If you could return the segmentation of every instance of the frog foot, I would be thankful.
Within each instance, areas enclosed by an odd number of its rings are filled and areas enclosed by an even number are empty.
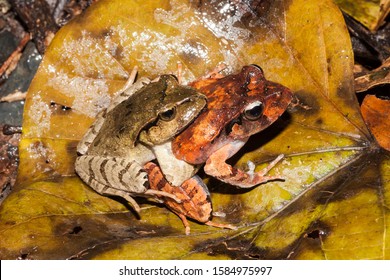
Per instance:
[[[228,224],[217,223],[210,221],[209,221],[205,223],[206,225],[214,227],[228,229],[232,230],[236,230],[239,229],[235,226]]]
[[[212,70],[202,77],[200,78],[203,79],[212,78],[219,79],[225,77],[224,75],[220,73],[222,71],[227,68],[227,65],[225,63],[221,63],[218,65]]]
[[[248,180],[244,180],[239,184],[235,184],[243,188],[247,188],[263,183],[273,180],[284,180],[284,178],[280,176],[265,176],[274,166],[284,158],[284,154],[281,154],[265,167],[265,168],[258,172],[254,172],[254,170],[255,166],[253,162],[248,162],[248,166],[249,170],[246,174],[248,175]],[[246,184],[246,182],[248,183],[250,184]],[[245,177],[245,175],[242,176]],[[240,173],[239,171],[238,174]]]
[[[284,154],[281,154],[276,158],[263,169],[255,174],[262,177],[268,173],[274,166],[284,158]],[[268,176],[264,178],[269,178],[285,180],[281,177],[277,176]],[[249,166],[249,161],[248,164]],[[252,164],[254,165],[253,162]]]
[[[237,175],[241,174],[242,178],[243,179],[241,183],[235,185],[245,188],[250,187],[273,180],[284,180],[284,178],[280,176],[265,176],[272,168],[284,158],[284,154],[281,154],[270,163],[263,169],[257,172],[254,172],[255,168],[255,164],[249,160],[248,164],[247,162],[249,171],[245,173],[237,172]],[[247,175],[247,179],[245,179],[245,174]]]
[[[122,197],[127,200],[136,213],[140,214],[141,209],[137,202],[127,193],[123,192]],[[116,195],[118,195],[118,192],[113,193]]]
[[[121,90],[121,92],[123,92],[130,88],[134,83],[135,82],[138,71],[138,66],[134,66],[134,67],[131,72],[124,86]]]
[[[233,167],[225,162],[228,157],[223,153],[227,152],[222,149],[215,153],[209,158],[204,167],[205,172],[210,175],[226,183],[237,186],[241,188],[250,188],[256,185],[272,180],[277,180],[284,179],[279,176],[265,176],[282,158],[283,160],[284,155],[280,155],[274,160],[265,168],[258,172],[254,172],[254,164],[251,162],[248,163],[249,171],[247,172],[241,170]]]
[[[229,224],[216,223],[211,221],[208,221],[203,224],[210,226],[220,228],[233,230],[237,230],[237,227]],[[189,223],[185,215],[176,213],[182,221],[183,224],[185,228],[185,234],[189,236],[191,231]]]

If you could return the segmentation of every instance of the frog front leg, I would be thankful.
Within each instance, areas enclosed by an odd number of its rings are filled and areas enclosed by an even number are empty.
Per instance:
[[[254,167],[249,172],[245,172],[239,169],[235,168],[230,165],[226,163],[226,160],[236,153],[247,141],[236,140],[224,146],[209,156],[204,167],[204,171],[209,175],[214,177],[226,183],[237,186],[243,188],[249,188],[262,183],[272,180],[284,180],[279,176],[265,176],[285,155],[280,155],[274,160],[265,168],[258,172],[253,172]]]
[[[176,186],[180,186],[183,182],[195,175],[198,170],[199,170],[199,166],[188,163],[182,160],[177,159],[174,155],[172,151],[171,142],[166,142],[166,143],[155,145],[151,147],[155,156],[164,175],[166,180],[172,185]]]
[[[86,155],[76,158],[75,169],[82,180],[100,194],[105,195],[111,195],[120,196],[126,199],[131,204],[135,211],[140,212],[140,207],[139,206],[131,196],[165,196],[170,198],[179,203],[181,202],[176,196],[166,192],[157,190],[149,189],[149,184],[147,174],[139,163],[135,161],[121,158],[107,157],[103,157],[91,155]]]

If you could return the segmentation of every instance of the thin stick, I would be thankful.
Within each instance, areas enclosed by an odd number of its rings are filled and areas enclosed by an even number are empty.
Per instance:
[[[0,76],[2,76],[9,67],[15,58],[16,57],[21,53],[27,43],[30,39],[30,35],[28,32],[22,39],[19,43],[19,44],[13,52],[7,59],[0,68]]]
[[[0,102],[12,102],[25,100],[27,94],[26,92],[16,91],[15,92],[7,95],[1,98],[0,97]]]

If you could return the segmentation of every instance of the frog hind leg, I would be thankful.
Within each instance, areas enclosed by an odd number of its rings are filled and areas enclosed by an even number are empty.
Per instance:
[[[147,162],[144,167],[148,174],[150,182],[150,188],[158,189],[177,194],[183,199],[183,203],[178,204],[166,199],[162,199],[164,204],[174,213],[180,218],[185,228],[185,234],[190,235],[190,225],[187,219],[187,217],[201,223],[211,226],[220,228],[237,229],[233,226],[228,224],[221,224],[210,221],[212,209],[210,194],[207,187],[201,179],[201,178],[196,175],[185,181],[179,186],[173,186],[166,180],[159,166],[152,162]]]
[[[185,228],[185,233],[186,235],[190,235],[190,231],[191,231],[189,223],[185,215],[177,213],[178,212],[174,212],[181,220]]]
[[[138,204],[128,192],[121,190],[112,188],[108,186],[101,183],[94,179],[93,178],[90,182],[90,186],[96,191],[101,194],[104,195],[120,196],[128,201],[132,208],[138,213],[141,211],[140,207]]]
[[[145,193],[148,187],[147,174],[143,171],[141,166],[136,162],[123,159],[108,158],[85,155],[86,156],[81,156],[76,159],[75,170],[82,180],[94,189],[94,190],[103,195],[116,195],[126,198],[134,207],[134,209],[139,209],[139,207],[131,197],[131,193],[135,195]]]
[[[87,183],[92,179],[94,179],[104,185],[132,193],[143,193],[148,189],[147,173],[143,170],[141,165],[135,161],[120,158],[108,157],[101,157],[90,155],[79,156],[76,160],[75,170],[83,180]]]
[[[129,194],[140,196],[146,195],[153,196],[159,195],[169,197],[179,203],[182,202],[177,197],[169,193],[162,191],[149,189],[149,184],[147,174],[139,163],[126,159],[118,159],[111,157],[99,157],[88,155],[81,156],[76,159],[75,169],[81,179],[101,194],[116,195],[129,198]]]

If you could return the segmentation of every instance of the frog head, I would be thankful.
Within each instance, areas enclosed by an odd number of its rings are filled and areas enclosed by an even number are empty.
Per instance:
[[[211,154],[223,146],[231,142],[238,140],[245,142],[250,136],[259,132],[267,127],[280,117],[292,100],[293,95],[289,89],[279,84],[267,80],[261,68],[255,65],[249,65],[243,67],[240,72],[226,76],[222,78],[209,78],[198,80],[189,84],[207,96],[207,107],[196,119],[191,125],[175,138],[172,144],[172,148],[175,155],[178,159],[182,159],[191,164],[200,164],[205,162]]]
[[[163,86],[163,90],[157,93],[159,102],[150,104],[147,105],[153,105],[152,111],[154,115],[154,119],[150,118],[147,124],[142,129],[139,134],[139,141],[147,145],[151,145],[161,144],[171,139],[180,132],[194,120],[199,114],[206,104],[206,97],[195,89],[187,86],[179,85],[175,77],[171,75],[162,75],[159,80],[158,83]]]

